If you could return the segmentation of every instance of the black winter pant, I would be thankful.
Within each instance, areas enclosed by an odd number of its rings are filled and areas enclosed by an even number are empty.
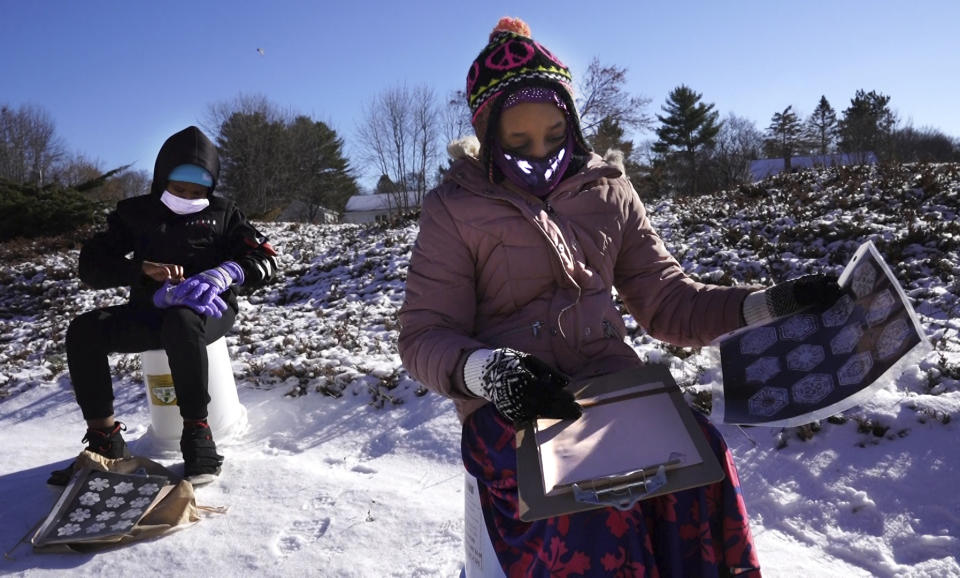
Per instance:
[[[135,353],[153,349],[164,349],[167,355],[181,416],[188,419],[207,418],[207,406],[210,401],[208,390],[208,363],[206,346],[226,334],[234,324],[236,312],[229,306],[220,319],[200,315],[185,306],[162,309],[125,304],[91,311],[76,317],[69,326],[66,337],[66,345],[70,377],[84,418],[88,420],[108,417],[114,414],[114,396],[108,361],[108,353]]]

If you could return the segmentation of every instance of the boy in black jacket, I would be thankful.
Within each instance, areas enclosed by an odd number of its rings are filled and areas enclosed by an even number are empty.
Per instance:
[[[84,243],[79,260],[80,279],[94,288],[131,286],[129,303],[87,312],[72,320],[65,337],[69,369],[75,393],[88,429],[83,439],[89,450],[113,459],[130,455],[120,432],[126,427],[114,419],[113,394],[107,355],[114,352],[132,353],[161,348],[166,351],[184,426],[180,444],[184,459],[184,477],[196,484],[208,482],[218,475],[224,457],[218,454],[207,420],[208,390],[208,364],[206,346],[229,332],[238,310],[235,286],[258,286],[270,280],[276,268],[275,251],[246,219],[233,201],[213,195],[219,172],[218,148],[197,128],[192,125],[168,138],[157,156],[150,194],[122,200],[107,218],[107,228]],[[48,483],[66,484],[72,468],[55,472]]]

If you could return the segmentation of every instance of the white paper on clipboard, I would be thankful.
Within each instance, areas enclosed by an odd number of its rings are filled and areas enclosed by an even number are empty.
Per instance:
[[[554,495],[568,490],[573,483],[627,474],[669,463],[671,468],[695,465],[702,461],[696,448],[669,394],[665,392],[643,395],[643,391],[663,387],[658,382],[616,392],[616,401],[606,403],[602,396],[578,400],[584,407],[582,418],[574,421],[550,419],[536,420],[535,434],[540,456],[545,495]]]

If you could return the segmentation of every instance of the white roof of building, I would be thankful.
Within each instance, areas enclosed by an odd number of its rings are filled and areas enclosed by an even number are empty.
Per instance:
[[[396,208],[398,195],[402,195],[405,193],[382,193],[378,194],[363,194],[351,196],[345,207],[345,212],[378,211],[385,211]],[[410,191],[406,193],[409,206],[419,206],[417,192]]]

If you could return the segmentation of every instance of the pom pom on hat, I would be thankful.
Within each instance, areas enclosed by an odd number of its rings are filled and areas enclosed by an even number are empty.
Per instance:
[[[491,33],[490,40],[492,40],[497,33],[505,31],[514,33],[525,37],[532,38],[532,34],[529,26],[520,18],[508,17],[502,17],[497,24]]]

